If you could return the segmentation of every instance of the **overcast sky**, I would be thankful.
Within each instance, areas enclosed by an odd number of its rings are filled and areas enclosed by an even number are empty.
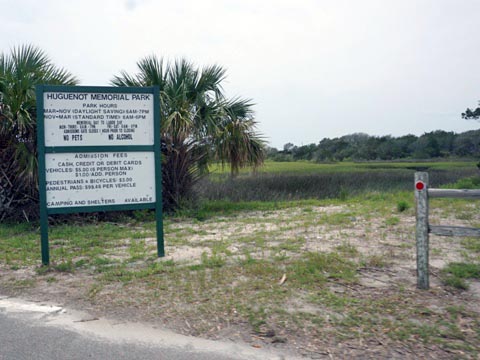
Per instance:
[[[479,122],[462,120],[460,114],[468,107],[476,107],[480,96],[480,0],[176,0],[0,0],[0,52],[9,52],[12,47],[23,44],[33,44],[45,51],[56,65],[65,68],[78,77],[83,85],[109,85],[109,81],[122,70],[135,72],[137,60],[152,54],[172,59],[184,57],[201,66],[216,63],[226,67],[228,77],[224,87],[228,96],[240,96],[254,100],[259,128],[271,145],[280,148],[289,141],[297,145],[316,143],[326,136],[331,138],[358,132],[374,135],[417,135],[439,129],[458,132],[480,128]]]

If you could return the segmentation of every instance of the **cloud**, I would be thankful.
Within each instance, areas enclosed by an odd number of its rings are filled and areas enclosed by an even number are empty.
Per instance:
[[[136,10],[139,6],[146,2],[146,0],[126,0],[125,5],[125,6],[128,11],[132,11]]]
[[[134,11],[138,4],[139,3],[135,0],[127,0],[125,4],[127,9],[127,10]]]
[[[201,0],[122,0],[87,0],[72,2],[57,0],[0,0],[0,53],[23,43],[36,45],[45,50],[54,63],[67,69],[80,78],[82,85],[108,85],[111,78],[122,70],[135,73],[137,60],[152,54],[172,60],[179,57],[184,57],[200,66],[216,63],[226,68],[228,77],[224,85],[227,95],[252,98],[261,129],[276,147],[288,142],[301,143],[317,142],[324,137],[340,136],[350,132],[368,132],[373,135],[415,133],[439,129],[449,130],[456,126],[475,128],[479,124],[445,115],[427,115],[438,110],[443,114],[460,113],[480,99],[478,61],[480,54],[480,42],[471,41],[477,36],[480,2],[469,0],[363,0]]]

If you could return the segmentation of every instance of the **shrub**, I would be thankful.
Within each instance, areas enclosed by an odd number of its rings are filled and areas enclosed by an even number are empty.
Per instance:
[[[398,200],[397,207],[397,211],[399,212],[403,212],[409,209],[410,208],[410,204],[407,202],[403,200],[399,201]]]
[[[454,184],[451,186],[457,189],[476,189],[480,188],[480,176],[471,176],[473,177],[469,177],[462,179],[459,180]]]

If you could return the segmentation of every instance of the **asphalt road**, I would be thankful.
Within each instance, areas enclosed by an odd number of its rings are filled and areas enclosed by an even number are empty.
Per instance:
[[[289,357],[242,345],[198,339],[175,334],[136,324],[116,324],[105,319],[85,318],[85,314],[73,314],[60,307],[53,307],[14,301],[0,297],[0,360],[13,360],[34,359],[38,360],[103,359],[151,359],[174,360],[226,360],[255,359],[285,359]]]

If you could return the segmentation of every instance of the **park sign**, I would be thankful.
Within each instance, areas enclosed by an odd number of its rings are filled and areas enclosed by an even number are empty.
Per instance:
[[[42,263],[49,264],[48,235],[48,216],[52,214],[125,210],[155,209],[157,224],[157,244],[158,256],[164,256],[162,215],[159,92],[158,87],[96,87],[39,85],[36,89],[37,109],[37,130],[42,251]]]
[[[63,146],[148,145],[154,145],[154,117],[153,94],[135,93],[58,92],[50,91],[45,91],[43,97],[45,136],[45,146],[49,147],[58,146]]]

